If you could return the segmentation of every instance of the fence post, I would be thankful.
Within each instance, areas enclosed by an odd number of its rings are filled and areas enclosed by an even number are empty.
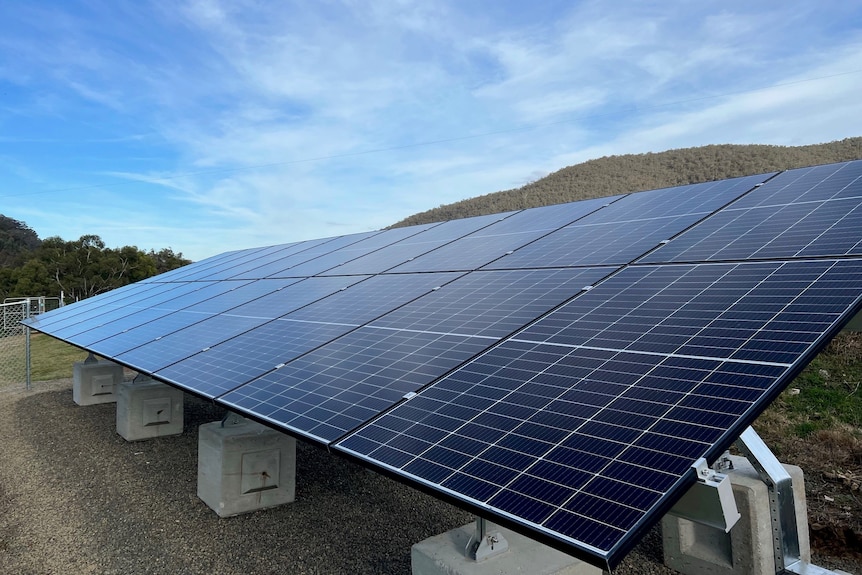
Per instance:
[[[25,325],[24,327],[25,349],[26,377],[26,389],[31,390],[31,360],[30,337],[31,329]],[[30,319],[30,303],[28,299],[25,308],[26,310],[24,314],[26,319]]]

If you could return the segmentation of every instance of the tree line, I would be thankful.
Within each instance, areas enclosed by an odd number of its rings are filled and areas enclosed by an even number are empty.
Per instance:
[[[43,296],[58,297],[62,294],[67,303],[83,299],[178,268],[191,262],[169,248],[145,251],[133,246],[109,248],[98,235],[85,235],[76,240],[68,241],[56,236],[42,239],[24,223],[0,214],[0,302],[9,297]]]

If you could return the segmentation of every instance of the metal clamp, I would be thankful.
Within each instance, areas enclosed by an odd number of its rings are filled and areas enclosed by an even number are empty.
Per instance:
[[[475,523],[476,528],[467,545],[465,552],[466,556],[477,562],[480,562],[506,552],[509,547],[508,543],[501,533],[497,530],[489,530],[495,527],[491,524],[487,523],[485,519],[477,516]]]
[[[741,516],[737,508],[729,477],[710,468],[704,458],[700,458],[692,466],[696,473],[697,481],[675,505],[669,513],[688,520],[720,529],[727,533],[734,526]]]

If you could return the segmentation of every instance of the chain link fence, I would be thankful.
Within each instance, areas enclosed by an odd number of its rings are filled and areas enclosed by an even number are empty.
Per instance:
[[[30,377],[30,329],[20,324],[22,320],[62,305],[62,298],[28,297],[26,298],[10,298],[0,305],[0,386],[6,386],[12,384],[23,384],[29,389],[31,384]]]
[[[29,388],[29,330],[20,324],[21,320],[29,316],[30,305],[27,300],[0,303],[0,385],[18,384],[23,383]]]

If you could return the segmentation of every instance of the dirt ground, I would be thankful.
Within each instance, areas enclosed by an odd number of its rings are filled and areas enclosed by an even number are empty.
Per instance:
[[[300,441],[297,447],[297,499],[293,504],[222,520],[196,497],[197,425],[219,419],[223,413],[207,401],[186,400],[184,434],[129,444],[115,433],[115,407],[112,403],[81,408],[73,403],[70,380],[34,383],[34,391],[0,387],[0,572],[22,575],[123,574],[315,574],[410,573],[410,545],[473,520],[467,513]],[[844,439],[821,437],[814,446],[775,437],[783,460],[801,465],[806,473],[815,564],[862,575],[860,492],[855,486],[862,462],[862,450]],[[673,573],[662,565],[660,533],[654,528],[614,573],[667,575]]]
[[[805,475],[806,501],[809,520],[809,533],[812,549],[821,554],[847,558],[857,564],[856,573],[862,573],[862,441],[849,432],[833,431],[821,431],[805,439],[770,434],[766,429],[758,429],[758,433],[783,462],[791,463],[802,468]]]

